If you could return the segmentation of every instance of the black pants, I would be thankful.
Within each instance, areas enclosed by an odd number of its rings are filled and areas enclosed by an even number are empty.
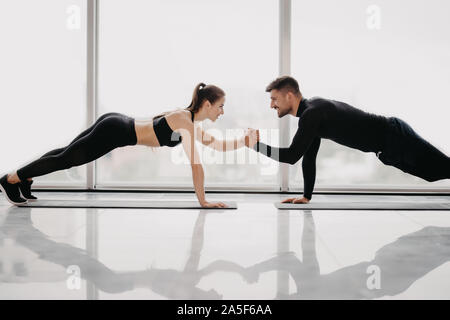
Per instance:
[[[395,117],[389,117],[389,128],[386,137],[384,150],[380,152],[378,157],[384,164],[393,166],[405,172],[421,178],[427,181],[432,182],[443,179],[450,179],[450,158],[436,148],[417,134],[405,121]]]
[[[134,119],[125,115],[118,113],[107,113],[103,115],[90,127],[77,136],[70,144],[63,148],[59,148],[48,152],[38,159],[17,170],[17,175],[21,181],[33,177],[41,176],[55,171],[67,169],[85,164],[99,158],[114,149],[120,147],[137,144],[137,140],[134,123]]]

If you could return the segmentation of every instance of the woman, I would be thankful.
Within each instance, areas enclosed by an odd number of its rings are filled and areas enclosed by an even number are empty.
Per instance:
[[[185,152],[191,163],[194,188],[200,205],[205,208],[226,207],[224,203],[218,202],[214,203],[206,201],[204,189],[204,172],[194,143],[195,139],[212,148],[219,151],[235,150],[244,146],[253,147],[258,139],[256,130],[247,130],[245,135],[241,138],[233,141],[224,141],[216,139],[194,125],[195,122],[207,119],[214,121],[224,113],[223,108],[225,100],[225,92],[216,86],[200,83],[195,87],[191,104],[186,109],[167,112],[157,116],[149,121],[140,121],[119,113],[108,113],[103,115],[89,128],[76,137],[68,146],[50,151],[38,159],[14,172],[4,175],[0,180],[0,188],[10,203],[17,205],[38,199],[31,194],[30,189],[32,182],[31,178],[85,164],[101,157],[116,148],[131,145],[144,145],[152,147],[166,146],[173,147],[181,143]],[[21,197],[20,192],[25,198]]]

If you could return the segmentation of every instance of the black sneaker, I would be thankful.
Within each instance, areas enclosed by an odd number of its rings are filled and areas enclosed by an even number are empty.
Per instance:
[[[18,183],[14,184],[8,183],[7,180],[7,175],[5,174],[0,180],[0,188],[3,193],[8,201],[13,204],[16,205],[26,204],[27,200],[20,197],[20,193]]]
[[[22,197],[30,201],[34,201],[37,200],[37,197],[33,196],[31,193],[31,185],[33,182],[33,180],[30,181],[26,179],[19,183],[19,189],[21,193]]]

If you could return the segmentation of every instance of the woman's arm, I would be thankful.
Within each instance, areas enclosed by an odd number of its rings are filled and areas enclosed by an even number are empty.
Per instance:
[[[193,182],[196,195],[201,206],[204,207],[227,207],[224,203],[219,202],[215,203],[211,203],[206,200],[204,188],[204,173],[202,165],[200,161],[199,155],[195,147],[194,130],[193,124],[187,122],[178,130],[182,137],[182,145],[185,152],[191,164]]]
[[[195,127],[196,133],[195,138],[204,145],[209,147],[217,151],[224,152],[239,149],[245,146],[251,148],[254,146],[259,139],[259,131],[254,129],[247,129],[242,137],[237,139],[229,140],[224,140],[218,139],[204,131],[199,127]]]

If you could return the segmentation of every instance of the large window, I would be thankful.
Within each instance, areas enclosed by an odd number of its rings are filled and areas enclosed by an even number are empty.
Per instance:
[[[138,119],[149,119],[160,112],[186,107],[190,102],[195,85],[200,82],[217,85],[226,91],[225,115],[215,123],[207,123],[204,128],[217,136],[230,137],[229,129],[243,129],[254,126],[278,129],[278,119],[272,115],[264,88],[278,73],[278,0],[230,1],[208,1],[204,0],[188,1],[109,1],[100,1],[99,32],[99,98],[98,115],[112,111],[125,113]],[[181,144],[174,148],[157,148],[153,150],[144,146],[133,146],[115,150],[97,162],[97,181],[99,185],[125,184],[163,187],[168,186],[192,186],[190,165],[183,161],[185,157]],[[258,155],[244,148],[237,152],[219,153],[199,145],[203,160],[207,186],[277,186],[278,165],[263,160],[257,162]]]
[[[98,71],[95,88],[87,83],[87,8],[87,0],[18,0],[0,2],[0,34],[2,41],[0,72],[2,122],[0,132],[3,150],[0,164],[4,173],[16,170],[51,150],[65,146],[86,127],[87,115],[94,111],[97,117],[108,112],[121,112],[139,120],[150,119],[158,113],[186,107],[190,102],[195,85],[201,82],[218,85],[226,91],[225,115],[215,123],[204,121],[204,129],[219,137],[231,138],[247,127],[261,128],[263,141],[278,146],[278,136],[284,132],[264,90],[268,83],[279,75],[279,66],[287,64],[279,58],[280,43],[279,26],[279,0],[191,0],[148,1],[144,0],[96,0],[97,14],[93,30],[97,30],[96,56],[89,56],[95,63],[91,72]],[[307,98],[317,96],[343,101],[368,112],[401,118],[407,122],[423,137],[445,153],[450,154],[447,125],[450,107],[446,94],[450,85],[450,21],[447,16],[450,6],[446,0],[383,1],[333,0],[301,1],[292,0],[291,4],[292,22],[291,36],[283,40],[291,44],[291,74],[299,81],[302,92]],[[94,172],[96,187],[190,188],[192,184],[190,167],[181,146],[150,149],[144,146],[132,146],[116,149],[97,160]],[[382,164],[373,154],[363,153],[323,139],[317,161],[316,187],[449,187],[448,180],[430,183]],[[207,187],[278,190],[280,173],[278,163],[245,148],[235,152],[219,153],[198,144],[204,165]],[[37,177],[35,186],[86,186],[86,165]],[[302,188],[301,160],[297,165],[289,167],[289,184],[291,191]],[[91,110],[86,101],[87,84],[96,95],[96,110]],[[297,127],[297,120],[291,118],[290,133],[292,137]]]
[[[85,78],[86,18],[86,0],[80,0],[18,0],[16,1],[1,1],[0,6],[0,38],[2,42],[0,54],[0,105],[2,124],[0,128],[2,155],[0,160],[1,172],[7,172],[16,170],[51,150],[65,146],[86,127]],[[80,166],[36,178],[38,183],[57,185],[85,185],[86,176],[84,166]]]
[[[343,101],[366,111],[387,116],[396,116],[408,122],[419,134],[446,154],[450,153],[448,122],[450,115],[450,103],[447,95],[450,85],[450,21],[448,17],[450,6],[448,1],[401,0],[393,1],[371,1],[349,0],[341,1],[322,0],[318,1],[292,1],[292,74],[299,81],[301,90],[306,97],[318,96]],[[430,187],[450,185],[447,180],[431,183],[407,174],[395,168],[383,165],[373,153],[367,154],[322,139],[317,162],[317,186],[365,186],[369,185],[398,186],[413,185]],[[301,160],[291,171],[291,188],[302,188]],[[297,123],[293,119],[291,129],[293,135]]]

